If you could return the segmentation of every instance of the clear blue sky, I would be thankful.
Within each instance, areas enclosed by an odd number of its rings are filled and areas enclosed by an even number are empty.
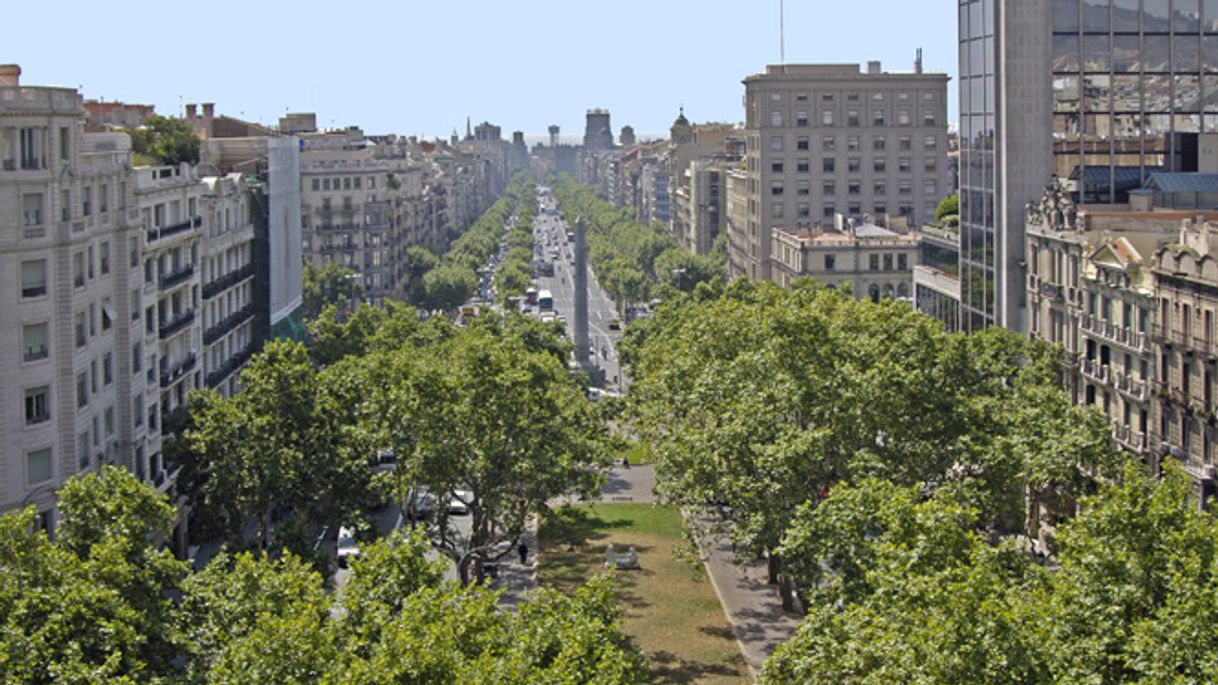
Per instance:
[[[513,129],[543,134],[547,125],[558,122],[566,135],[581,132],[586,108],[609,107],[615,131],[628,122],[640,133],[666,132],[682,103],[691,121],[742,121],[742,78],[779,60],[779,0],[518,0],[366,1],[281,3],[264,0],[193,2],[130,0],[120,4],[11,0],[4,11],[6,30],[0,45],[0,63],[20,63],[25,84],[81,86],[86,97],[154,104],[160,113],[180,113],[180,103],[215,101],[219,112],[272,123],[285,111],[315,111],[322,127],[358,124],[370,133],[447,135],[455,125],[464,131],[466,116],[501,124],[506,138]],[[786,53],[788,62],[859,62],[881,59],[886,69],[910,70],[917,47],[924,48],[926,69],[956,75],[956,2],[938,0],[786,0]],[[956,101],[953,79],[949,98],[954,122]]]

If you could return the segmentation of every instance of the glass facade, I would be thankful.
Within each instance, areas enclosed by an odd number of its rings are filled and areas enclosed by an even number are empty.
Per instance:
[[[959,5],[960,173],[960,200],[961,214],[960,235],[961,325],[967,330],[978,330],[994,323],[995,319],[995,187],[995,128],[996,122],[995,75],[995,0],[962,0]]]
[[[1199,133],[1218,132],[1218,0],[1050,0],[1050,79],[1052,87],[1052,172],[1069,181],[1076,200],[1086,204],[1128,202],[1128,191],[1141,187],[1156,170],[1196,171]],[[962,326],[973,331],[996,322],[995,308],[996,236],[1006,229],[995,225],[996,168],[1004,168],[1000,150],[995,150],[996,72],[1004,69],[994,39],[1003,28],[1004,5],[1019,0],[959,0],[961,279]],[[1008,145],[1029,144],[1006,137]]]
[[[1053,0],[1052,48],[1054,173],[1069,180],[1083,203],[1127,203],[1129,190],[1141,187],[1151,172],[1165,168],[1184,171],[1196,170],[1197,133],[1218,131],[1218,0]]]

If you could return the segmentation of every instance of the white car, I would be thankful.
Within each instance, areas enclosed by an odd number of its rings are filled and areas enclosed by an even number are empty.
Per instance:
[[[344,567],[348,566],[350,559],[359,557],[359,549],[355,538],[353,529],[343,525],[339,530],[337,542],[337,557],[339,566]]]
[[[473,493],[469,490],[454,490],[450,499],[448,507],[448,513],[458,515],[464,515],[469,513],[468,503],[473,500]]]

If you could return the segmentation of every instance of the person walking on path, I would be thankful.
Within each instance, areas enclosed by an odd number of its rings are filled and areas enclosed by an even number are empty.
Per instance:
[[[520,558],[520,562],[523,566],[527,564],[528,546],[525,541],[521,541],[518,546],[517,549]]]

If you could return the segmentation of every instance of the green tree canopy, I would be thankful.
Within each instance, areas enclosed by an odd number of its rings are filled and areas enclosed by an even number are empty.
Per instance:
[[[197,164],[199,160],[200,141],[186,120],[153,114],[146,118],[142,127],[126,130],[132,141],[132,151],[144,160],[152,163],[166,165],[177,165],[183,163]]]
[[[331,306],[344,311],[354,309],[363,297],[365,291],[362,280],[358,273],[333,261],[327,261],[319,267],[311,262],[305,264],[302,274],[302,292],[303,310],[305,318],[311,320],[319,316],[326,307]]]

